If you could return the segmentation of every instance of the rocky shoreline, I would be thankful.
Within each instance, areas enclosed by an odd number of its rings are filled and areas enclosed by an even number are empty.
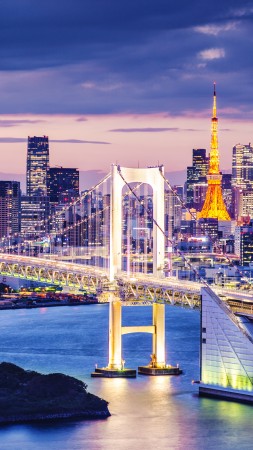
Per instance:
[[[4,362],[0,364],[0,424],[43,421],[52,421],[80,419],[92,420],[97,419],[104,419],[110,416],[108,408],[108,402],[94,395],[87,392],[87,385],[81,381],[73,377],[57,373],[46,375],[41,374],[34,371],[27,371],[11,363]]]
[[[83,419],[88,420],[107,419],[110,415],[106,411],[102,412],[96,411],[98,412],[88,411],[79,412],[52,414],[30,414],[24,415],[10,416],[6,418],[4,416],[0,416],[0,425],[20,423],[47,421],[77,420],[81,420]]]

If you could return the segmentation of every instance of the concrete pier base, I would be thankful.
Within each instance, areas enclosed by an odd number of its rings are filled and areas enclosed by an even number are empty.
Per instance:
[[[183,371],[177,366],[166,365],[165,356],[165,305],[154,302],[152,308],[153,316],[152,325],[130,326],[122,326],[122,304],[116,289],[110,291],[109,302],[109,362],[107,367],[103,368],[95,368],[91,375],[93,377],[118,378],[136,378],[136,369],[125,369],[125,361],[122,357],[122,335],[133,333],[152,333],[152,351],[150,363],[146,366],[142,366],[138,367],[138,374],[157,376],[158,375],[179,375]]]
[[[94,372],[91,373],[91,377],[108,378],[136,378],[136,371],[135,369],[131,369],[125,368],[121,370],[120,369],[100,368],[96,368]]]
[[[138,366],[138,374],[145,375],[158,376],[163,375],[178,375],[182,374],[182,369],[181,369],[177,366],[173,366],[167,365],[163,367]]]

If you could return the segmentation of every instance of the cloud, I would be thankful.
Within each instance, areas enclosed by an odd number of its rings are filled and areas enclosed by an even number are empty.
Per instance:
[[[89,120],[85,117],[80,117],[75,120],[78,122],[84,122]]]
[[[238,27],[239,23],[240,22],[233,21],[232,22],[228,22],[223,24],[207,24],[195,27],[194,26],[194,31],[204,34],[209,35],[217,36],[222,33],[226,32],[233,31]]]
[[[0,143],[20,143],[27,142],[27,138],[22,138],[6,137],[0,137]]]
[[[95,0],[75,0],[74,7],[69,0],[61,0],[61,9],[51,0],[36,2],[32,0],[11,0],[1,3],[0,30],[0,55],[0,114],[74,114],[81,117],[77,121],[84,121],[87,114],[146,113],[165,112],[179,114],[184,110],[194,109],[200,112],[207,107],[208,87],[215,78],[223,93],[224,103],[230,105],[239,103],[245,105],[244,114],[251,112],[251,76],[253,67],[252,38],[252,0],[247,0],[246,6],[238,7],[238,0],[229,0],[206,2],[197,0],[176,2],[160,0],[148,0],[144,2],[133,0],[120,2],[113,0],[106,2]],[[240,83],[241,89],[236,92],[231,88],[234,83]]]
[[[225,50],[222,48],[211,48],[202,51],[198,53],[199,58],[203,59],[204,60],[211,60],[223,58],[225,57]]]
[[[86,82],[81,85],[84,89],[102,91],[107,92],[114,91],[120,89],[122,89],[124,85],[122,84],[124,83],[108,83],[100,84],[92,82]]]
[[[98,144],[107,145],[111,144],[110,142],[102,141],[90,141],[74,139],[50,139],[50,142],[65,143],[81,144],[79,143],[88,144]]]
[[[69,138],[71,139],[50,139],[50,142],[61,143],[81,144],[94,144],[109,145],[110,143],[111,142],[101,141],[90,141],[74,139]],[[0,137],[0,143],[20,143],[27,142],[27,138],[23,138],[5,137]]]
[[[178,131],[178,128],[158,128],[148,127],[146,128],[124,128],[112,129],[108,131],[112,132],[131,133],[153,133],[171,131]]]
[[[0,127],[14,127],[19,125],[28,124],[34,124],[46,122],[45,120],[41,120],[37,119],[33,120],[27,119],[9,119],[3,120],[5,119],[0,119]]]
[[[253,12],[253,7],[251,6],[244,6],[246,7],[237,8],[234,10],[233,11],[233,15],[237,17],[244,17],[251,16]]]
[[[108,131],[111,132],[130,133],[155,133],[166,132],[170,131],[170,132],[189,131],[199,131],[201,130],[191,129],[184,129],[176,127],[166,128],[157,128],[149,127],[145,128],[126,128],[112,129]]]

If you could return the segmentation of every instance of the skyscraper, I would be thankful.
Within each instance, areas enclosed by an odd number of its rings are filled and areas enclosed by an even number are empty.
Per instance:
[[[176,195],[171,191],[166,189],[165,194],[165,232],[169,239],[172,239],[175,230],[180,230],[181,221],[182,217],[182,206],[180,201]],[[176,190],[176,188],[173,189]]]
[[[222,182],[221,187],[222,185],[222,191],[223,199],[225,203],[228,213],[229,211],[230,217],[234,217],[234,210],[232,202],[232,185],[231,183],[232,175],[231,173],[227,173],[222,175]]]
[[[187,206],[191,208],[196,206],[194,200],[194,190],[196,185],[206,183],[206,177],[208,170],[208,158],[206,155],[206,149],[192,149],[192,166],[187,167],[187,179],[186,188],[187,202]],[[202,207],[203,202],[200,206]],[[198,210],[198,205],[197,208]]]
[[[249,266],[250,262],[252,265],[253,259],[253,222],[251,219],[250,221],[246,226],[246,224],[242,226],[237,226],[235,229],[235,253],[240,256],[240,261],[241,265],[245,266]]]
[[[188,166],[187,169],[186,191],[186,203],[189,208],[192,208],[194,199],[193,198],[193,190],[194,186],[197,181],[197,178],[196,173],[193,166]]]
[[[233,147],[232,166],[232,185],[235,187],[239,187],[243,189],[253,188],[253,148],[250,142],[248,145],[244,145],[238,144]]]
[[[204,183],[198,183],[194,184],[193,189],[193,208],[197,210],[195,211],[201,211],[202,208],[205,200],[207,189],[207,184],[206,182]]]
[[[74,168],[53,167],[49,169],[48,184],[48,194],[50,198],[50,202],[59,202],[63,194],[71,193],[73,197],[77,197],[79,194],[79,173],[78,169]]]
[[[219,166],[218,134],[218,119],[216,115],[216,87],[214,82],[213,109],[213,114],[211,124],[211,146],[210,153],[209,168],[207,177],[208,187],[204,204],[200,214],[200,218],[209,219],[209,218],[221,220],[231,220],[226,208],[222,195],[221,183],[222,177]]]
[[[45,196],[47,195],[47,184],[49,165],[49,141],[47,136],[39,137],[36,136],[32,137],[28,137],[27,162],[26,184],[27,188],[27,196],[36,196],[40,195]]]
[[[237,220],[241,221],[243,217],[245,218],[250,217],[248,218],[253,219],[253,189],[242,189],[239,187],[234,187],[233,190],[233,200],[234,218]]]
[[[0,181],[0,237],[8,236],[8,237],[20,231],[20,183],[16,181]]]
[[[193,149],[193,166],[198,177],[199,182],[203,182],[206,181],[206,177],[208,170],[208,158],[206,155],[206,149]]]
[[[49,225],[47,220],[46,220],[49,214],[49,198],[46,196],[39,195],[37,196],[21,196],[21,233],[28,238],[33,237],[37,235],[41,232],[46,233],[49,231]]]

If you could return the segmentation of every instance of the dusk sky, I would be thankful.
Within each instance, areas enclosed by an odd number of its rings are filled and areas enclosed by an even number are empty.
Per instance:
[[[213,81],[217,82],[217,97],[219,124],[219,144],[222,169],[230,170],[232,146],[238,143],[248,143],[252,140],[253,102],[253,1],[213,0],[209,2],[201,0],[134,0],[71,0],[0,0],[1,11],[0,20],[0,131],[1,173],[25,173],[27,135],[48,135],[50,140],[50,164],[77,167],[81,170],[99,170],[108,172],[112,163],[137,167],[163,163],[167,172],[182,170],[191,164],[192,148],[209,148]]]

